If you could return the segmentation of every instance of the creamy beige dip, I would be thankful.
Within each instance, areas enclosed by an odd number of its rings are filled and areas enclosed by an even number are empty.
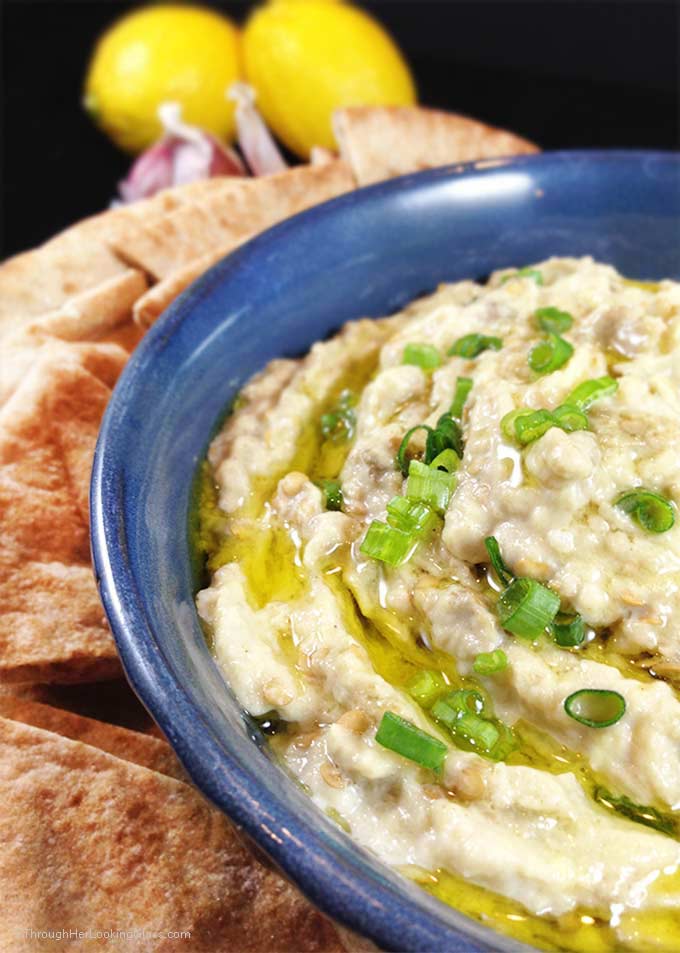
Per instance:
[[[272,741],[285,767],[355,840],[438,895],[492,925],[549,949],[677,949],[680,849],[674,812],[680,810],[680,705],[673,681],[680,669],[680,518],[665,532],[649,532],[615,502],[624,492],[643,487],[680,504],[680,285],[668,280],[655,285],[627,281],[612,268],[587,259],[551,259],[521,272],[496,272],[485,286],[468,281],[442,287],[391,319],[355,321],[300,361],[276,360],[247,385],[209,453],[219,509],[203,507],[203,544],[210,553],[211,584],[197,595],[198,611],[212,634],[217,661],[243,709],[282,728]],[[368,528],[408,486],[395,460],[404,434],[419,423],[432,426],[450,409],[459,376],[472,379],[461,421],[465,444],[445,514],[406,562],[396,568],[361,552]],[[498,588],[483,541],[493,535],[513,576],[534,579],[559,595],[563,611],[582,616],[587,638],[575,648],[562,648],[546,633],[533,641],[505,631],[498,617]],[[408,690],[423,669],[444,677],[449,692],[460,687],[480,690],[496,722],[512,728],[517,746],[502,760],[493,760],[459,742]],[[587,428],[568,432],[555,425],[526,446],[509,437],[500,422],[515,408],[555,410],[579,384],[613,376],[618,389],[586,409]],[[376,742],[376,731],[387,710],[447,745],[442,771],[431,771]],[[532,348],[545,337],[535,313],[548,306],[569,314],[574,322],[559,335],[574,347],[566,364],[540,375],[527,362]],[[613,725],[594,729],[569,716],[564,700],[582,688],[617,691],[625,701],[625,714]],[[354,393],[350,432],[323,438],[320,419],[341,405],[347,387]],[[446,354],[457,339],[473,333],[501,338],[500,350],[488,348],[472,359]],[[502,672],[482,677],[472,669],[477,655],[501,649],[508,662]],[[404,362],[405,348],[414,344],[436,349],[441,363],[432,370]],[[342,511],[326,510],[322,479],[340,482]],[[422,457],[425,433],[416,432],[407,454]]]

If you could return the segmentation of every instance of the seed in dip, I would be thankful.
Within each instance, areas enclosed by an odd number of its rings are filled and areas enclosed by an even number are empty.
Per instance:
[[[540,948],[598,951],[665,949],[680,930],[680,708],[675,681],[680,671],[680,525],[674,516],[680,499],[680,284],[630,282],[608,266],[586,259],[555,259],[492,275],[485,286],[469,281],[446,285],[389,319],[354,321],[299,360],[276,360],[244,387],[201,472],[196,539],[212,577],[196,602],[224,676],[246,711],[269,729],[274,756],[347,835],[441,899],[486,924]]]

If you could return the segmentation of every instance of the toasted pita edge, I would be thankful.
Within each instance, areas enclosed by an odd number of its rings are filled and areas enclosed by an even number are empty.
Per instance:
[[[466,116],[422,107],[367,106],[339,108],[333,113],[332,124],[342,157],[349,165],[361,187],[399,175],[458,162],[538,152],[538,147],[524,138]]]

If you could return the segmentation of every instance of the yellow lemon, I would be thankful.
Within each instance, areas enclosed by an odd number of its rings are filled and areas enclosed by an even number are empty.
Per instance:
[[[234,105],[225,97],[229,85],[240,77],[239,32],[229,19],[206,8],[176,5],[160,5],[140,9],[120,19],[97,42],[86,78],[84,104],[97,123],[120,146],[130,152],[141,151],[155,141],[162,132],[157,113],[158,106],[165,101],[180,102],[184,121],[201,127],[226,140],[234,135]]]
[[[377,22],[361,10],[337,0],[272,0],[252,14],[244,30],[242,46],[246,76],[257,92],[257,103],[266,121],[281,140],[301,157],[307,157],[312,146],[336,147],[331,127],[331,114],[339,106],[368,104],[397,105],[412,104],[415,100],[415,87],[408,66],[391,38]]]

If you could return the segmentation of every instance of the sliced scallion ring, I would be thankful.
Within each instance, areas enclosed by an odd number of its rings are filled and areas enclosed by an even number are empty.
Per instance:
[[[442,469],[449,473],[454,473],[458,468],[460,464],[460,459],[453,449],[445,449],[436,456],[429,465],[432,469]]]
[[[566,399],[565,403],[573,405],[584,411],[588,409],[594,402],[603,398],[613,395],[618,390],[618,383],[613,377],[605,376],[600,378],[584,381],[575,388]]]
[[[388,523],[395,528],[414,537],[423,538],[436,526],[439,520],[437,516],[430,507],[420,501],[412,500],[404,496],[399,496],[393,498],[387,505]]]
[[[587,430],[589,427],[588,419],[585,413],[576,406],[568,404],[562,404],[555,409],[552,414],[555,424],[565,432],[570,433],[579,430]]]
[[[450,416],[456,420],[460,421],[462,419],[463,409],[473,385],[472,379],[467,377],[459,376],[456,382],[456,387],[452,403],[449,412]]]
[[[538,342],[531,350],[528,357],[528,363],[531,369],[541,375],[549,374],[563,367],[569,360],[573,354],[573,346],[567,341],[558,335],[550,332],[545,340]]]
[[[437,772],[441,770],[446,757],[447,747],[443,742],[420,729],[415,725],[392,712],[386,711],[383,715],[375,739],[378,744],[422,766]]]
[[[432,468],[419,461],[411,460],[409,468],[409,474],[406,489],[406,496],[413,500],[419,500],[438,512],[444,512],[448,505],[449,499],[455,485],[455,475],[436,468]]]
[[[446,690],[446,683],[442,675],[436,671],[426,670],[421,670],[410,680],[406,687],[409,694],[415,700],[424,708],[430,708],[441,694]]]
[[[624,697],[616,691],[603,689],[593,689],[585,688],[577,691],[568,696],[564,702],[564,709],[569,716],[582,725],[593,728],[601,728],[608,727],[618,722],[623,716],[626,710],[626,703]]]
[[[363,554],[392,566],[396,567],[407,561],[413,553],[418,543],[417,538],[379,520],[374,520],[370,525],[361,545],[360,550]]]
[[[486,350],[492,349],[497,351],[502,348],[502,339],[495,336],[489,336],[478,333],[471,333],[456,340],[446,354],[460,356],[467,359],[473,359]]]
[[[555,334],[561,334],[571,328],[574,319],[572,315],[555,307],[545,307],[537,309],[534,313],[534,317],[539,328],[547,332]]]
[[[583,619],[579,614],[571,617],[559,614],[551,626],[551,634],[556,644],[562,647],[575,647],[581,645],[585,639],[585,624]]]
[[[527,415],[521,415],[515,418],[514,423],[514,428],[516,436],[516,440],[522,445],[527,445],[533,442],[545,434],[551,427],[555,426],[555,421],[551,412],[543,409],[539,409]]]
[[[440,416],[435,427],[428,435],[424,459],[425,464],[430,464],[444,450],[453,449],[460,459],[463,455],[463,437],[460,425],[450,414],[445,413]]]
[[[501,649],[497,649],[490,652],[480,653],[475,657],[473,664],[473,671],[477,674],[483,676],[489,676],[497,674],[503,671],[507,668],[509,663],[506,653]]]
[[[408,365],[415,365],[426,371],[435,369],[441,365],[441,356],[438,350],[433,345],[425,344],[411,343],[406,345],[403,354],[402,363]]]
[[[406,455],[409,443],[413,434],[420,430],[424,430],[429,436],[432,432],[432,428],[426,425],[422,424],[412,427],[407,431],[402,440],[396,458],[397,464],[403,475],[407,477],[409,468]]]
[[[491,536],[485,538],[484,542],[491,564],[500,583],[505,587],[511,583],[514,577],[503,561],[498,542],[495,537]]]
[[[501,285],[512,279],[519,278],[527,278],[533,280],[537,285],[542,286],[544,282],[542,273],[536,269],[528,267],[523,267],[517,271],[503,277],[501,281]]]
[[[508,631],[522,638],[534,639],[540,636],[553,621],[560,608],[560,598],[554,591],[534,580],[526,578],[517,578],[508,586],[500,596],[497,605],[497,610],[500,623]]]
[[[338,481],[332,480],[322,480],[320,486],[324,496],[324,500],[326,509],[332,511],[341,511],[344,501],[341,485]]]
[[[640,527],[648,532],[657,533],[662,533],[671,529],[675,521],[675,516],[673,503],[665,497],[655,492],[641,488],[623,492],[613,504],[629,515]]]

